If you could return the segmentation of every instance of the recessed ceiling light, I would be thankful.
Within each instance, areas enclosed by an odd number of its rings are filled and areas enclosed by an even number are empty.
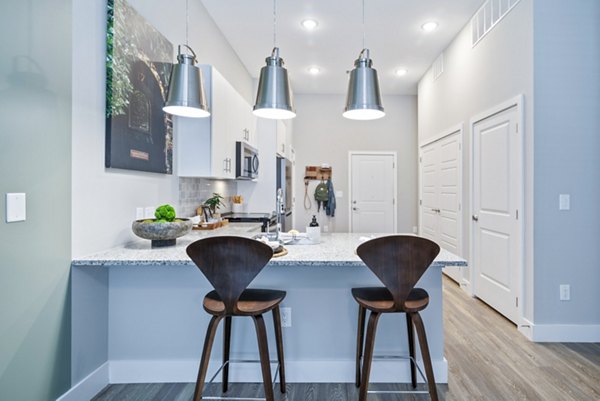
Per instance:
[[[395,71],[395,72],[397,76],[403,76],[407,74],[408,72],[409,71],[405,68],[400,68]]]
[[[438,27],[438,23],[433,21],[431,21],[424,23],[421,27],[425,32],[429,32],[433,31]]]
[[[313,75],[316,75],[320,73],[320,68],[316,66],[312,66],[308,68],[308,72]]]
[[[306,19],[301,22],[302,27],[309,31],[312,30],[316,29],[318,25],[318,23],[316,20],[312,19]]]

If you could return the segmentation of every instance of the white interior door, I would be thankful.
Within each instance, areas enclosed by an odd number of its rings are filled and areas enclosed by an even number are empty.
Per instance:
[[[518,297],[520,262],[520,225],[518,221],[518,209],[521,202],[522,163],[520,159],[521,151],[521,140],[517,128],[518,116],[517,107],[514,106],[477,122],[473,127],[473,257],[475,278],[473,293],[516,324],[518,316]]]
[[[395,209],[396,187],[395,154],[391,153],[382,154],[366,153],[350,153],[351,208],[350,206],[351,232],[358,233],[392,233],[396,231],[396,216]]]
[[[438,217],[437,210],[438,204],[439,176],[438,172],[439,166],[439,145],[435,142],[422,147],[420,159],[421,167],[421,205],[420,209],[421,213],[420,218],[420,235],[435,242],[438,242]]]
[[[458,255],[462,254],[461,238],[462,234],[461,226],[462,222],[461,201],[461,143],[462,127],[444,136],[440,139],[422,146],[420,150],[420,186],[421,190],[420,201],[420,235],[434,241],[447,250]],[[443,272],[459,283],[462,281],[462,272],[460,267],[446,267]]]

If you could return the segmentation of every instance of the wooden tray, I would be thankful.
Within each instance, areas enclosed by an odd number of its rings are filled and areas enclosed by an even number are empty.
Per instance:
[[[212,230],[225,226],[229,224],[229,221],[225,219],[219,222],[211,223],[206,224],[206,225],[199,226],[197,225],[193,226],[193,230]]]
[[[273,254],[273,257],[279,257],[284,256],[288,254],[288,252],[286,248],[282,248],[282,250],[278,252]]]

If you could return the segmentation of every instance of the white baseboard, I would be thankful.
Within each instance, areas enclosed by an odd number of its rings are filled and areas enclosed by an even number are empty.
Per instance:
[[[110,362],[110,383],[153,383],[176,382],[196,382],[198,360],[119,360]],[[286,381],[292,383],[313,382],[354,382],[354,361],[346,360],[339,361],[286,361]],[[372,365],[371,382],[410,382],[410,366],[407,360],[387,360],[383,361],[375,360]],[[262,382],[262,377],[258,363],[232,363],[230,370],[230,382]],[[448,383],[448,371],[447,360],[432,360],[435,378],[437,383]],[[221,364],[217,361],[211,361],[207,376],[208,381]],[[219,382],[221,378],[220,373],[214,381]],[[277,365],[273,364],[272,369],[272,375]]]
[[[531,326],[531,335],[530,339],[535,342],[572,342],[591,343],[600,342],[600,325],[574,325],[552,324],[536,324]]]
[[[105,387],[109,384],[109,362],[106,362],[86,377],[76,384],[68,391],[55,401],[73,401],[90,400]]]

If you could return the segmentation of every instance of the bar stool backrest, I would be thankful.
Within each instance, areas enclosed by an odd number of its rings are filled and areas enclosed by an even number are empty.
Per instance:
[[[373,239],[363,243],[357,249],[357,254],[369,268],[382,282],[392,295],[396,309],[401,311],[410,292],[438,254],[441,248],[434,242],[421,237],[406,235],[393,235]]]
[[[225,305],[225,314],[229,315],[237,312],[236,305],[242,293],[269,261],[273,255],[273,251],[271,247],[259,241],[243,237],[227,236],[221,236],[198,240],[188,246],[185,251],[212,285]]]

